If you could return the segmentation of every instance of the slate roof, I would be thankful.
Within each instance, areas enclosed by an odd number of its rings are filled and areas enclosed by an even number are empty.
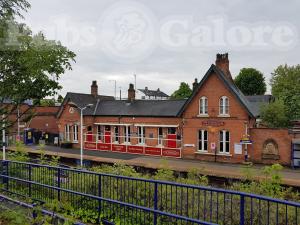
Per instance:
[[[152,100],[135,100],[131,102],[124,100],[117,100],[113,101],[100,101],[96,109],[93,114],[88,115],[107,116],[134,116],[139,117],[137,116],[150,117],[176,117],[183,106],[186,100],[166,100],[162,101]],[[89,113],[87,112],[86,116]]]
[[[159,90],[160,89],[154,90],[150,90],[147,88],[143,89],[137,89],[146,95],[147,96],[153,96],[160,97],[164,97],[168,98],[169,96],[165,93]]]
[[[179,115],[181,115],[184,111],[188,105],[196,95],[209,76],[214,72],[223,82],[228,89],[234,94],[240,103],[246,110],[251,117],[257,117],[256,113],[251,106],[250,103],[244,95],[231,80],[229,80],[223,72],[216,65],[212,64],[208,71],[206,73],[203,78],[196,87],[193,92],[189,99],[186,102],[183,108],[180,110]]]
[[[114,97],[110,96],[99,95],[96,97],[92,96],[94,95],[88,94],[78,93],[68,92],[65,97],[63,103],[62,103],[59,111],[58,112],[57,117],[59,117],[63,110],[64,106],[67,102],[71,102],[74,103],[79,107],[83,107],[89,104],[93,104],[93,107],[84,110],[84,114],[94,112],[97,105],[98,100],[104,101],[107,100],[114,100]]]
[[[93,104],[93,107],[85,109],[83,112],[84,115],[89,116],[117,116],[154,117],[175,117],[178,113],[184,104],[186,100],[165,100],[161,101],[153,100],[135,100],[131,102],[127,100],[114,100],[114,98],[110,96],[99,96],[96,98],[89,94],[73,93],[67,93],[58,115],[58,118],[63,110],[63,106],[69,101],[74,103],[80,107],[84,107],[88,104]]]
[[[268,104],[274,100],[273,96],[271,95],[255,95],[251,96],[245,96],[249,102],[250,104],[251,109],[254,113],[256,117],[259,116],[261,106],[265,104]]]

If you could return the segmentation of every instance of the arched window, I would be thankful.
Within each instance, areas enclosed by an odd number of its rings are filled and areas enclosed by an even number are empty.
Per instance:
[[[199,103],[199,115],[208,115],[208,101],[207,97],[204,96],[200,98]]]
[[[219,114],[222,115],[229,115],[229,101],[228,97],[224,96],[223,95],[220,99],[219,104]]]

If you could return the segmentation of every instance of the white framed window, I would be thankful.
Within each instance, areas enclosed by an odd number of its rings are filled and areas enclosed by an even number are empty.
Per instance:
[[[229,115],[229,100],[227,96],[222,96],[219,101],[219,114],[222,115]]]
[[[115,143],[119,143],[119,127],[118,126],[114,126],[114,133],[113,140]]]
[[[219,152],[222,153],[226,153],[226,154],[230,153],[230,132],[226,130],[221,130],[219,133]]]
[[[163,146],[163,129],[164,128],[160,127],[158,129],[158,144],[159,146]]]
[[[206,130],[199,130],[198,133],[198,151],[207,151],[208,149],[208,131]]]
[[[97,125],[97,141],[103,142],[104,141],[103,132],[103,126],[99,125]]]
[[[73,142],[78,142],[78,126],[79,125],[75,124],[73,126]]]
[[[199,101],[199,115],[208,115],[208,101],[207,97],[203,96],[202,96]]]
[[[126,143],[130,143],[131,141],[131,127],[130,126],[126,126],[124,127],[125,131],[125,141]]]
[[[70,141],[70,126],[71,125],[67,124],[65,126],[65,141]]]
[[[138,129],[138,143],[141,144],[145,144],[145,127],[141,126],[139,126]]]

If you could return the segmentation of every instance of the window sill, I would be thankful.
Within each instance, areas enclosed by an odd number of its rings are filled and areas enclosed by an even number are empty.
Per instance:
[[[206,118],[210,116],[207,114],[198,114],[197,117],[204,118]]]
[[[218,157],[219,156],[231,157],[232,155],[228,153],[217,153]]]
[[[231,116],[228,114],[221,114],[219,115],[218,116],[218,117],[225,118],[227,118]]]
[[[80,142],[76,141],[71,142],[74,144],[78,144]]]
[[[195,154],[201,154],[208,155],[212,155],[215,153],[211,153],[207,151],[196,151]]]
[[[199,151],[195,152],[195,154],[204,155],[215,155],[219,156],[232,157],[232,155],[230,154],[222,153],[218,153],[216,154],[211,152],[203,151]]]

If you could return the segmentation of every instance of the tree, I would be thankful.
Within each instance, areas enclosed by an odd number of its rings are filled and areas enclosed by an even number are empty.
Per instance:
[[[191,96],[192,92],[191,88],[189,87],[188,83],[182,82],[181,81],[179,89],[174,92],[171,96],[172,99],[182,99],[189,98]]]
[[[282,100],[285,107],[286,115],[289,120],[298,119],[300,118],[300,65],[292,66],[285,65],[281,65],[275,69],[275,70],[272,74],[271,82],[272,92],[273,96],[278,99]]]
[[[286,114],[286,109],[284,104],[283,101],[279,100],[277,100],[273,102],[272,103],[266,104],[261,107],[260,116],[260,117],[265,125],[272,128],[278,128],[287,127],[289,124],[289,120]]]
[[[0,18],[6,17],[9,16],[17,16],[22,17],[21,11],[27,11],[28,8],[30,8],[30,5],[27,0],[1,0],[0,3]]]
[[[47,40],[44,35],[40,33],[33,35],[30,29],[26,25],[16,22],[15,16],[20,14],[20,10],[27,9],[30,5],[24,0],[6,0],[0,4],[0,11],[5,13],[1,13],[0,22],[0,100],[0,115],[6,115],[5,119],[21,104],[28,99],[34,100],[34,102],[38,102],[42,99],[48,96],[53,96],[61,87],[59,84],[59,78],[67,70],[72,70],[71,64],[74,60],[75,54],[56,41]],[[2,104],[8,101],[13,104]],[[9,124],[12,125],[13,121]]]
[[[64,99],[62,95],[59,95],[57,99],[58,104],[59,103],[63,103],[63,102]]]
[[[238,75],[234,80],[234,82],[237,86],[243,93],[245,95],[261,95],[265,94],[266,90],[266,86],[265,79],[262,73],[259,71],[253,68],[245,68],[241,69]]]

